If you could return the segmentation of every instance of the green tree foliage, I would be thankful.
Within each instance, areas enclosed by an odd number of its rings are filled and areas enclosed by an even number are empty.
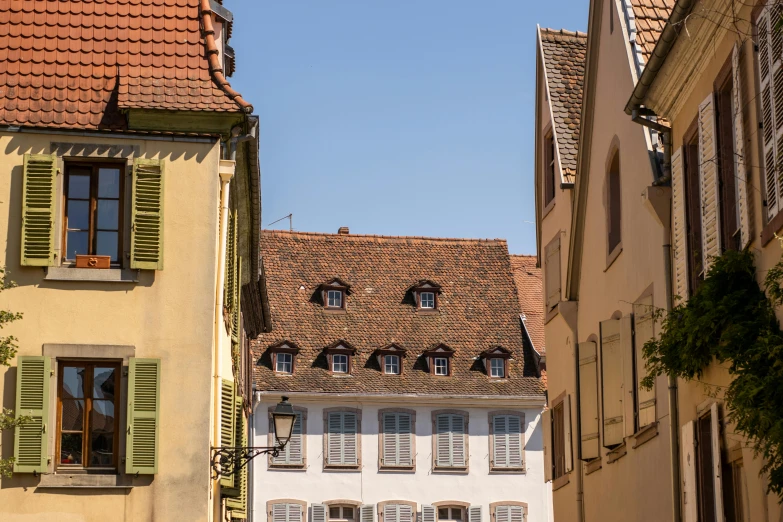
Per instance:
[[[704,281],[688,301],[677,305],[669,314],[661,318],[662,329],[660,337],[647,342],[643,350],[649,374],[642,384],[650,388],[656,376],[668,374],[688,380],[699,379],[704,369],[714,360],[726,364],[733,381],[723,394],[729,420],[735,424],[736,431],[744,435],[764,461],[763,472],[769,475],[769,489],[783,499],[783,337],[775,313],[775,307],[783,304],[783,260],[768,272],[765,281],[766,293],[756,282],[753,254],[746,251],[729,251],[714,259]]]
[[[13,336],[0,336],[0,365],[9,366],[10,360],[14,358],[17,352],[17,339]],[[28,417],[22,416],[14,417],[14,411],[4,408],[0,412],[0,430],[12,429],[16,426],[28,421]],[[0,310],[0,329],[4,328],[8,324],[22,318],[22,314],[5,310]],[[9,279],[6,269],[0,268],[0,292],[7,290],[16,286],[14,282]],[[0,476],[10,476],[14,458],[8,459],[0,459]]]

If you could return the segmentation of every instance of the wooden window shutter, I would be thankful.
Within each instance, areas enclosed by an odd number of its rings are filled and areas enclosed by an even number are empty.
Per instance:
[[[566,395],[563,401],[563,408],[564,444],[565,472],[567,473],[573,470],[573,457],[572,446],[573,448],[572,435],[571,406],[570,395]]]
[[[654,337],[654,319],[653,296],[649,295],[639,299],[633,306],[635,335],[634,337],[635,351],[636,377],[637,406],[638,415],[637,419],[638,427],[642,428],[656,422],[656,408],[655,385],[649,390],[642,388],[640,383],[647,375],[643,353],[643,345]]]
[[[559,235],[554,241],[550,242],[545,249],[546,261],[545,273],[546,293],[546,301],[547,311],[552,310],[559,302],[561,298],[561,294],[560,243]]]
[[[232,322],[232,339],[236,342],[238,342],[241,334],[241,285],[242,263],[242,257],[237,257],[234,283],[233,300],[233,306],[231,314]]]
[[[296,416],[291,437],[285,447],[278,456],[272,458],[272,463],[278,465],[296,465],[303,464],[303,412],[296,412]],[[271,428],[271,418],[270,420],[270,430]]]
[[[688,249],[685,204],[684,176],[683,165],[682,148],[678,148],[672,155],[671,161],[672,179],[672,211],[673,259],[674,265],[673,272],[674,294],[686,300],[688,296],[688,281],[689,277],[688,266]]]
[[[414,522],[414,512],[410,505],[404,504],[397,504],[397,522]]]
[[[437,509],[432,505],[422,505],[421,510],[422,518],[422,522],[436,522],[437,518]]]
[[[359,522],[376,522],[375,504],[365,504],[360,506],[359,511]]]
[[[749,161],[745,159],[743,108],[742,79],[740,66],[741,54],[741,46],[735,43],[732,53],[732,60],[733,98],[732,102],[733,110],[734,148],[735,179],[737,190],[737,201],[738,221],[740,228],[740,247],[743,248],[752,242],[753,228],[753,216],[750,210],[750,195],[748,185],[749,178],[747,165]]]
[[[602,399],[603,405],[603,430],[604,434],[603,441],[604,447],[611,447],[623,443],[624,431],[623,357],[621,333],[621,320],[615,319],[600,322],[601,338]]]
[[[436,466],[441,466],[446,467],[451,466],[451,441],[450,435],[451,421],[449,415],[441,414],[436,417]]]
[[[383,522],[401,522],[400,511],[400,505],[396,504],[387,504],[383,509]]]
[[[235,411],[235,387],[233,382],[226,379],[221,379],[220,440],[221,447],[231,447],[235,445],[235,422],[236,418]],[[220,481],[220,485],[225,488],[231,488],[234,484],[232,476],[221,475]]]
[[[342,464],[342,415],[338,412],[330,412],[327,416],[327,464],[332,465]]]
[[[311,522],[327,522],[327,506],[324,504],[311,504]]]
[[[724,512],[723,499],[722,474],[721,454],[720,433],[720,422],[717,402],[713,402],[710,407],[711,413],[710,417],[711,423],[711,445],[713,472],[715,513],[722,517]]]
[[[358,419],[356,414],[349,412],[342,413],[343,423],[343,463],[349,465],[358,464],[358,456],[357,452],[358,448],[358,442],[357,438],[358,434]]]
[[[358,464],[358,418],[356,414],[352,412],[329,412],[327,419],[327,464],[332,465],[353,465]]]
[[[716,144],[715,119],[713,93],[710,93],[704,101],[700,104],[698,116],[699,171],[701,202],[702,244],[703,266],[706,274],[711,264],[712,258],[721,255],[720,235],[719,198],[719,180],[716,153]]]
[[[234,489],[233,493],[236,498],[228,498],[226,501],[227,506],[231,511],[232,518],[237,519],[246,519],[248,508],[248,465],[246,465],[233,475]],[[247,425],[244,414],[243,401],[242,396],[235,396],[235,410],[236,414],[235,425],[236,426],[235,433],[236,446],[241,447],[248,447]]]
[[[272,522],[288,522],[288,505],[283,503],[274,504],[271,511],[270,516]]]
[[[23,163],[23,188],[21,250],[21,266],[51,266],[55,264],[55,253],[54,249],[55,239],[56,182],[57,166],[57,155],[24,154]]]
[[[165,162],[161,160],[154,160],[135,158],[133,169],[133,183],[131,213],[131,259],[130,268],[135,269],[163,270],[163,246],[164,168]]]
[[[595,342],[585,342],[578,345],[579,367],[579,423],[581,430],[581,459],[588,460],[600,457],[599,438],[598,389],[597,346]]]
[[[633,335],[633,317],[629,315],[624,317],[620,320],[621,330],[621,349],[623,368],[622,385],[623,403],[623,417],[624,435],[629,437],[635,434],[636,428],[636,402],[634,393],[636,388],[633,350],[634,352]]]
[[[301,505],[297,504],[288,504],[288,522],[303,522],[303,514]]]
[[[495,509],[495,522],[511,522],[511,506],[497,506]]]
[[[468,509],[468,522],[482,522],[482,511],[481,506],[470,506]]]
[[[465,467],[467,458],[466,453],[466,440],[465,418],[459,414],[439,414],[436,419],[436,466],[453,467]]]
[[[412,423],[411,416],[406,413],[385,413],[383,416],[383,446],[382,465],[389,466],[408,466],[412,465]]]
[[[780,37],[775,28],[778,18],[770,13],[769,7],[764,7],[757,19],[756,25],[758,33],[758,66],[759,74],[762,112],[761,117],[763,129],[763,145],[765,180],[765,193],[767,210],[766,214],[767,220],[771,220],[780,210],[781,190],[781,167],[783,167],[783,160],[780,156],[782,151],[783,139],[778,129],[783,125],[783,78],[778,67],[778,72],[773,79],[773,71],[775,66],[780,60]]]
[[[698,505],[696,471],[697,464],[696,460],[695,431],[694,421],[690,421],[681,427],[681,454],[682,458],[681,467],[681,471],[683,479],[683,487],[682,491],[683,499],[683,518],[684,522],[698,522]]]
[[[14,430],[14,462],[13,469],[14,473],[46,473],[48,463],[48,440],[47,427],[49,416],[49,385],[51,373],[51,361],[50,357],[34,356],[18,356],[15,415],[31,417],[31,422],[16,426]]]
[[[521,506],[510,506],[508,507],[510,515],[510,522],[523,522],[526,516],[524,508]]]
[[[493,427],[493,452],[491,466],[498,468],[509,468],[518,469],[523,467],[523,437],[522,426],[523,422],[520,416],[514,415],[496,415],[492,417]]]
[[[160,406],[160,377],[161,363],[159,359],[130,358],[128,388],[126,456],[126,474],[132,475],[139,474],[157,474]]]
[[[544,474],[545,482],[549,482],[552,480],[553,470],[552,445],[552,420],[551,409],[545,409],[541,415],[541,419],[543,443],[544,463]],[[496,511],[496,519],[497,517],[497,509]]]
[[[233,310],[233,306],[235,273],[236,249],[235,233],[236,229],[235,224],[236,223],[234,211],[228,210],[228,223],[226,245],[225,274],[224,279],[224,308],[230,312]]]

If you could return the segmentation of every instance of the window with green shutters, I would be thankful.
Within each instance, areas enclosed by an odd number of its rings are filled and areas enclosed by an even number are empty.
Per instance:
[[[467,413],[433,413],[434,433],[434,463],[436,468],[467,468],[468,445],[467,440]]]
[[[381,412],[380,418],[381,424],[380,428],[381,438],[381,458],[380,463],[381,467],[399,467],[410,468],[414,466],[414,415],[409,412]]]
[[[244,465],[239,471],[234,473],[233,478],[234,484],[231,493],[233,497],[226,500],[227,507],[231,512],[231,517],[235,519],[247,519],[248,481],[248,465]],[[248,447],[247,426],[243,406],[243,400],[241,396],[236,396],[235,401],[235,436],[236,446],[241,447]]]
[[[241,301],[242,260],[239,255],[238,240],[238,212],[229,210],[228,227],[227,231],[224,288],[224,307],[233,341],[239,341],[241,325]]]
[[[359,446],[360,418],[358,412],[352,411],[333,411],[325,413],[325,456],[325,467],[357,467],[359,463]]]
[[[160,359],[152,359],[130,358],[129,365],[126,453],[126,474],[157,474],[160,406]]]
[[[15,415],[31,416],[31,421],[15,427],[14,450],[14,473],[43,473],[47,471],[48,457],[48,442],[47,425],[49,417],[49,390],[51,374],[51,359],[47,357],[35,356],[18,356],[17,389]]]
[[[57,158],[53,155],[25,154],[23,162],[22,230],[21,235],[21,265],[26,266],[51,266],[55,264],[55,223]]]
[[[229,380],[223,379],[221,383],[220,435],[220,447],[231,447],[235,446],[235,428],[236,414],[235,409],[236,399],[234,382]],[[232,488],[234,484],[233,476],[224,474],[221,474],[220,485],[225,488]]]
[[[492,449],[490,467],[494,470],[507,471],[524,470],[524,414],[508,413],[490,415]]]
[[[306,431],[306,412],[303,410],[297,410],[291,437],[284,448],[277,457],[270,456],[269,464],[273,467],[295,467],[300,468],[305,466],[305,447],[304,447]],[[269,425],[270,429],[269,436],[268,445],[271,446],[275,444],[274,438],[272,412],[275,408],[270,406],[269,417]]]
[[[133,184],[131,210],[131,257],[130,268],[137,269],[163,270],[163,226],[164,182],[165,162],[160,160],[135,158],[133,168]]]

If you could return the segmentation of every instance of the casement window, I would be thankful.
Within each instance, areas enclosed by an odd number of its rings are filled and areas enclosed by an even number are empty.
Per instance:
[[[340,290],[327,290],[327,308],[343,308],[343,292]]]
[[[338,278],[334,278],[320,285],[322,301],[325,310],[333,312],[341,312],[346,310],[346,299],[350,292],[350,285]]]
[[[437,376],[452,376],[452,368],[451,359],[454,353],[454,350],[444,344],[440,344],[434,348],[426,350],[423,354],[427,363],[430,374]]]
[[[761,115],[763,131],[763,148],[765,183],[766,217],[768,221],[775,217],[781,209],[783,174],[783,116],[779,107],[783,106],[783,77],[781,77],[781,54],[779,48],[779,32],[778,27],[779,13],[772,12],[771,5],[777,7],[777,2],[770,2],[760,13],[756,19],[758,50],[757,56],[761,98]]]
[[[438,296],[441,292],[441,286],[430,280],[421,280],[408,289],[413,296],[418,311],[426,313],[434,312],[438,309],[439,301]]]
[[[324,414],[325,430],[325,444],[324,453],[326,457],[324,463],[325,467],[344,467],[357,468],[360,464],[360,446],[361,418],[358,410],[325,410]]]
[[[435,292],[420,292],[420,307],[423,309],[435,309]]]
[[[50,386],[56,386],[54,469],[64,470],[115,473],[119,465],[118,453],[120,433],[124,433],[126,451],[125,474],[153,474],[157,472],[158,451],[160,360],[129,358],[126,405],[127,417],[119,418],[121,386],[121,364],[115,360],[59,361],[55,364],[57,379],[53,378],[51,357],[21,356],[18,359],[16,413],[32,417],[31,421],[15,428],[14,449],[14,473],[49,473],[49,433],[45,426],[50,423],[49,394]]]
[[[400,375],[400,357],[397,355],[384,355],[384,373],[388,375]]]
[[[524,471],[524,414],[512,412],[494,412],[489,414],[490,424],[490,458],[490,471]]]
[[[289,468],[304,468],[306,464],[306,439],[307,410],[299,407],[294,407],[296,416],[291,437],[285,447],[282,449],[277,457],[269,456],[268,464],[270,468],[280,467]],[[272,414],[274,410],[274,406],[270,406],[268,413],[269,419],[268,446],[275,445]]]
[[[742,449],[739,444],[728,451],[728,457],[723,465],[723,479],[725,520],[728,522],[743,522],[750,521],[750,516],[748,512],[749,504],[747,497],[747,483],[743,464]]]
[[[401,375],[403,371],[402,359],[406,354],[406,350],[398,345],[393,343],[380,348],[376,349],[374,353],[381,372],[386,375]]]
[[[708,409],[700,413],[695,421],[690,421],[682,426],[682,459],[684,492],[685,498],[697,500],[694,502],[686,502],[684,517],[685,521],[718,522],[724,519],[723,474],[721,463],[721,448],[720,423],[717,403],[713,402]]]
[[[634,419],[634,401],[633,394],[627,392],[628,388],[624,383],[633,383],[632,356],[633,346],[632,319],[629,315],[620,319],[614,319],[600,322],[601,340],[601,382],[603,441],[604,447],[612,449],[623,443],[625,436],[633,435],[635,431]]]
[[[55,155],[25,154],[23,168],[21,250],[21,265],[26,266],[56,266],[73,264],[77,255],[98,256],[109,255],[111,264],[122,266],[126,263],[122,251],[128,249],[130,269],[163,270],[163,195],[164,161],[136,158],[133,164],[130,196],[124,193],[125,164],[104,162],[69,162],[65,164],[62,198],[58,197],[57,176],[59,157]],[[123,223],[124,205],[130,205],[131,223]],[[124,232],[129,229],[130,243],[126,249],[123,243]],[[85,260],[88,268],[97,264],[97,258]],[[59,230],[55,230],[59,215],[63,224]]]
[[[267,502],[268,522],[306,522],[307,507],[305,502],[301,501],[295,501],[287,500],[274,500]]]
[[[437,508],[437,521],[440,522],[445,521],[462,522],[465,518],[464,508],[459,506],[445,506]]]
[[[438,357],[433,358],[434,370],[434,375],[447,376],[449,375],[449,362],[448,358]]]
[[[545,481],[554,481],[553,485],[555,489],[561,485],[567,483],[567,474],[571,472],[573,468],[571,430],[571,405],[570,396],[564,392],[551,402],[551,408],[544,411],[541,417],[544,446],[544,469]]]
[[[334,354],[332,357],[332,373],[348,373],[348,364],[349,356],[345,354]]]
[[[527,504],[523,502],[513,501],[508,501],[504,502],[498,502],[490,504],[490,512],[492,520],[491,522],[524,522],[527,520],[528,510]]]
[[[275,372],[289,374],[293,373],[293,354],[289,353],[276,353],[276,363]]]
[[[498,358],[492,358],[489,360],[490,368],[490,376],[494,378],[505,378],[505,360]]]
[[[298,346],[292,342],[287,340],[283,340],[269,346],[268,350],[270,357],[271,367],[276,374],[287,375],[292,375],[296,369],[296,356],[300,350]]]
[[[599,438],[598,382],[597,346],[595,342],[586,342],[578,344],[579,371],[579,421],[581,429],[581,454],[582,460],[590,460],[600,457]]]
[[[555,157],[555,143],[551,130],[544,140],[544,207],[547,207],[554,201],[556,188]]]
[[[330,505],[328,509],[328,520],[338,522],[355,522],[356,508],[353,506],[337,505]]]
[[[405,501],[386,501],[378,504],[379,512],[379,522],[416,522],[416,503]],[[365,522],[363,518],[362,522]]]
[[[715,108],[716,154],[718,166],[718,179],[720,222],[720,241],[724,250],[728,249],[739,250],[741,236],[738,226],[737,183],[735,170],[734,113],[733,108],[734,96],[730,62],[727,70],[716,80],[714,102]]]
[[[331,374],[338,375],[347,375],[352,373],[352,360],[357,350],[345,341],[339,340],[323,349],[327,358],[328,368]]]
[[[415,412],[411,410],[396,410],[388,411],[380,410],[379,415],[380,427],[379,431],[380,459],[380,468],[401,468],[412,469],[415,465]]]
[[[495,346],[482,352],[479,356],[483,362],[484,368],[489,378],[498,379],[506,378],[509,373],[509,361],[511,357],[511,351],[501,346]]]
[[[545,247],[544,287],[545,294],[546,311],[549,312],[555,309],[560,301],[561,297],[561,272],[560,249],[560,233]]]
[[[442,412],[433,412],[434,436],[433,440],[434,468],[439,469],[451,468],[464,469],[468,468],[468,414],[464,412],[454,412],[450,411]]]
[[[620,155],[619,150],[615,150],[612,157],[607,175],[606,197],[607,205],[607,257],[610,258],[621,243],[621,191],[620,168]]]

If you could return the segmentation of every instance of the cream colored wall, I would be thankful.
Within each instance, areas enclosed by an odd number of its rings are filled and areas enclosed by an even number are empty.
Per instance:
[[[136,357],[161,358],[160,437],[158,475],[133,479],[138,486],[125,490],[35,489],[40,479],[27,474],[18,474],[0,483],[0,501],[4,521],[79,520],[207,520],[209,510],[210,382],[213,374],[214,312],[218,226],[218,144],[23,133],[1,133],[0,138],[0,241],[4,255],[0,262],[9,269],[18,287],[0,294],[0,307],[24,313],[24,318],[2,332],[18,337],[19,355],[41,355],[43,343],[134,345]],[[121,284],[44,281],[44,269],[19,266],[22,165],[23,153],[49,153],[50,142],[60,142],[135,145],[143,157],[165,159],[164,271],[139,271],[139,284]],[[0,387],[5,408],[15,407],[16,366],[0,369]],[[11,457],[13,450],[13,434],[5,431],[2,437],[2,457]],[[121,398],[120,423],[124,425],[125,393]]]

